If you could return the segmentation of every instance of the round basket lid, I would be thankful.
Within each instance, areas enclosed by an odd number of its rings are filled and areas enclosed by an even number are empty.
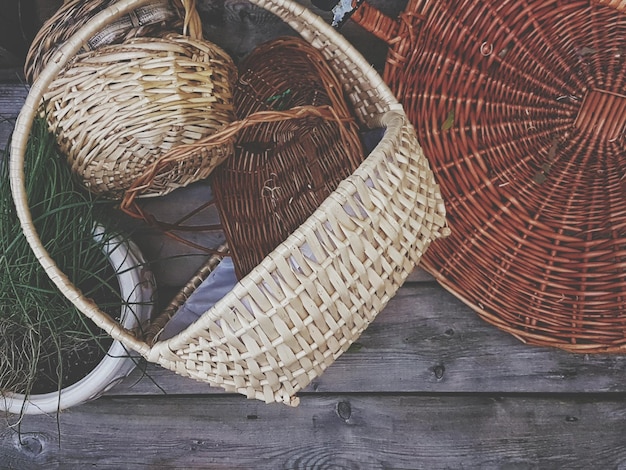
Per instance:
[[[431,2],[410,1],[398,32],[415,46],[411,48],[397,44],[386,65],[385,78],[405,106],[442,189],[453,235],[432,245],[422,264],[446,287],[488,321],[526,342],[581,352],[618,352],[626,343],[626,13],[610,6],[587,1],[447,1]]]

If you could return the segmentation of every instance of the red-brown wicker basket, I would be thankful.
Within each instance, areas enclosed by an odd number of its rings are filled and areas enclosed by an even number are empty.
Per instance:
[[[484,319],[528,343],[562,348],[574,352],[623,352],[626,347],[626,41],[626,1],[507,0],[503,1],[411,0],[397,19],[388,17],[365,2],[350,17],[390,45],[383,77],[404,106],[439,182],[447,206],[452,235],[430,249],[422,264],[450,291],[474,309]]]

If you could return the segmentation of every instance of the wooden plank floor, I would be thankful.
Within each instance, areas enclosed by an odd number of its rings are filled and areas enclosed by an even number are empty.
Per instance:
[[[100,399],[68,410],[57,416],[5,416],[0,429],[0,469],[314,469],[445,469],[449,468],[494,469],[626,469],[626,357],[618,355],[576,355],[553,349],[529,346],[483,322],[467,307],[418,269],[352,348],[300,394],[300,407],[271,405],[220,391],[152,365],[141,364],[129,377]],[[263,38],[283,32],[248,12],[241,1],[208,1],[201,3],[208,34],[225,39],[232,54],[243,54]],[[155,273],[164,297],[172,294],[202,262],[202,256],[188,256],[156,264]],[[15,117],[28,90],[18,82],[9,83],[10,72],[4,70],[0,92],[0,142],[6,141],[11,131],[10,119]],[[176,247],[157,233],[145,231],[139,241],[142,248],[152,259],[176,254]],[[345,32],[374,63],[381,63],[380,50],[354,28]],[[164,206],[193,202],[195,187],[158,203]],[[386,2],[383,7],[398,10],[404,2]]]

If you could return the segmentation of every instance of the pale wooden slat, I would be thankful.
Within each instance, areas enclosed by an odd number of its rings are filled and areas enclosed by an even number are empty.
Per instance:
[[[321,392],[493,392],[626,392],[626,355],[585,355],[568,353],[552,348],[541,348],[527,345],[481,320],[474,312],[436,284],[409,284],[404,286],[358,340],[356,344],[332,365],[307,390]],[[141,378],[141,370],[137,369],[130,377],[110,393],[116,394],[177,394],[218,393],[205,384],[176,375],[157,366],[150,366],[147,371],[148,377]]]
[[[234,396],[155,399],[106,399],[71,410],[59,416],[61,439],[59,446],[56,418],[47,416],[26,417],[21,425],[22,445],[14,431],[6,429],[0,435],[0,460],[5,468],[36,470],[40,468],[162,469],[360,469],[527,468],[619,468],[626,462],[626,406],[620,398],[592,401],[585,398],[555,397],[551,398],[462,396],[388,396],[331,395],[322,397],[305,396],[298,408],[264,404]]]
[[[5,118],[13,118],[17,117],[26,97],[28,93],[28,89],[26,85],[18,83],[4,83],[0,85],[0,115]]]

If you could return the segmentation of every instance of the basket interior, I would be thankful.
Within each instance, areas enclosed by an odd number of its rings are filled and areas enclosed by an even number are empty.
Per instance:
[[[358,125],[349,110],[340,82],[320,52],[303,39],[296,37],[280,37],[259,46],[240,64],[240,75],[233,93],[236,114],[242,120],[253,112],[289,109],[299,106],[330,106],[336,118],[328,119],[313,116],[277,122],[269,121],[244,129],[237,138],[234,155],[217,168],[210,178],[220,216],[238,277],[242,278],[261,262],[263,258],[299,227],[336,188],[339,183],[353,173],[364,158]]]

